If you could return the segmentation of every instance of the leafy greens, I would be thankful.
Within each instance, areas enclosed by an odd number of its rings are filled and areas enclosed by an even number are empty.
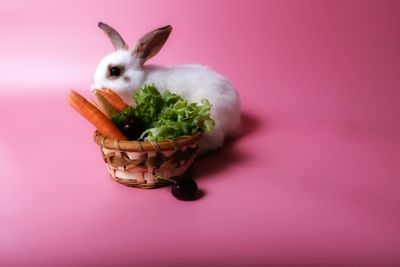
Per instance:
[[[121,124],[127,117],[134,116],[138,118],[144,123],[146,130],[141,134],[141,139],[149,140],[153,141],[167,139],[173,139],[180,136],[193,134],[198,131],[206,132],[212,130],[215,125],[214,121],[210,118],[211,104],[205,99],[201,100],[201,104],[189,103],[181,97],[176,94],[166,91],[161,95],[154,85],[145,85],[133,95],[137,107],[128,107],[123,111],[114,115],[112,119],[117,126]]]

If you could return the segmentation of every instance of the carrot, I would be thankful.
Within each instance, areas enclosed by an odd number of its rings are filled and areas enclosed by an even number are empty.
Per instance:
[[[119,112],[128,107],[129,105],[123,101],[121,97],[115,92],[110,89],[106,89],[104,90],[98,90],[98,91],[103,97],[107,99],[107,101],[112,105],[117,112]]]
[[[104,111],[105,115],[110,118],[117,112],[115,109],[100,92],[96,89],[95,91],[94,89],[94,94],[98,101],[101,107],[101,110]]]
[[[122,134],[114,123],[108,118],[97,108],[87,100],[75,91],[71,90],[68,96],[68,100],[70,105],[91,123],[96,127],[96,128],[103,136],[118,140],[126,140],[126,137]]]
[[[88,100],[91,104],[97,108],[102,111],[98,104],[92,99],[88,99]]]

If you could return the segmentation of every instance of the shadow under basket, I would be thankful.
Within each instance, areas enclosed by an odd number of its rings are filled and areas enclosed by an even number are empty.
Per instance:
[[[108,170],[112,178],[118,182],[127,186],[143,188],[153,188],[172,183],[162,177],[175,180],[184,175],[195,159],[199,143],[204,135],[200,132],[189,136],[183,136],[173,140],[153,141],[124,141],[116,140],[102,136],[97,130],[94,134],[94,140],[99,146]]]

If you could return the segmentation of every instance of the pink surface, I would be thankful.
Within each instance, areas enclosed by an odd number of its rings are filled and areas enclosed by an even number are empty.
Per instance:
[[[0,45],[0,116],[2,123],[0,136],[0,266],[291,266],[400,266],[400,259],[399,102],[400,70],[400,1],[115,1],[93,2],[69,1],[61,6],[50,1],[31,2],[6,0],[1,5],[2,41]],[[101,19],[118,28],[128,42],[133,43],[143,32],[168,23],[176,28],[162,52],[151,62],[165,64],[188,63],[208,64],[231,79],[241,95],[244,126],[244,134],[221,151],[195,164],[195,177],[205,194],[196,202],[179,202],[171,196],[168,187],[152,190],[133,189],[117,184],[109,178],[97,147],[92,140],[93,128],[66,105],[66,90],[75,89],[87,95],[92,75],[100,58],[111,50],[111,45],[95,25]]]

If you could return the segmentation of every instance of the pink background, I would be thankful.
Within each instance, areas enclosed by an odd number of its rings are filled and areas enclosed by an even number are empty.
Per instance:
[[[76,1],[20,1],[2,0],[0,4],[0,21],[2,36],[0,44],[0,118],[2,123],[0,137],[0,266],[305,266],[400,266],[400,251],[399,136],[400,98],[400,1],[214,1]],[[217,153],[196,163],[194,175],[205,195],[196,202],[179,202],[172,197],[168,187],[152,190],[133,189],[117,184],[109,178],[97,147],[92,140],[93,128],[66,104],[66,92],[73,88],[89,97],[89,86],[98,61],[111,50],[111,45],[96,25],[100,19],[116,27],[130,44],[151,29],[168,24],[174,25],[174,31],[165,47],[151,62],[164,64],[205,63],[230,78],[241,95],[244,127],[242,136]]]

